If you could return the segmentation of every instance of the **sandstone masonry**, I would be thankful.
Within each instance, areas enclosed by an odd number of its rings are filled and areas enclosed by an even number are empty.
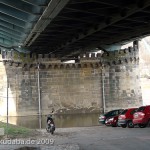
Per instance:
[[[16,115],[20,116],[25,115],[37,115],[39,106],[38,79],[38,63],[39,65],[40,94],[41,102],[41,106],[42,114],[49,114],[53,109],[57,113],[89,113],[102,112],[103,110],[104,102],[106,107],[106,111],[109,110],[119,108],[136,107],[140,106],[142,102],[140,83],[139,76],[139,67],[138,48],[134,47],[129,47],[128,49],[120,50],[103,54],[99,53],[97,55],[93,54],[90,56],[88,53],[80,56],[80,60],[78,63],[68,64],[62,63],[58,58],[49,56],[48,54],[44,55],[39,54],[38,57],[35,55],[25,55],[23,56],[18,53],[7,53],[7,55],[2,54],[2,61],[0,64],[0,74],[1,78],[0,85],[1,90],[0,93],[0,105],[5,107],[6,105],[7,76],[9,83],[9,101],[12,106],[9,113],[11,115]],[[6,113],[1,109],[1,115],[6,115]]]

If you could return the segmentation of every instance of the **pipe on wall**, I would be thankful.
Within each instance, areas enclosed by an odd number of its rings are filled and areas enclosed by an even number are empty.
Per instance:
[[[104,78],[104,72],[102,67],[101,71],[102,77],[102,94],[103,108],[103,113],[107,112],[106,111],[106,107],[105,96],[105,91]]]
[[[41,130],[41,94],[40,91],[41,93],[40,88],[40,71],[39,73],[40,69],[39,65],[40,65],[38,62],[38,68],[37,69],[38,73],[37,71],[38,75],[38,95],[39,109],[39,127]]]

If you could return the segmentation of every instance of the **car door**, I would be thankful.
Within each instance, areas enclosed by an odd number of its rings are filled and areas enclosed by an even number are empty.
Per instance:
[[[147,109],[148,120],[149,118],[150,120],[150,105]]]

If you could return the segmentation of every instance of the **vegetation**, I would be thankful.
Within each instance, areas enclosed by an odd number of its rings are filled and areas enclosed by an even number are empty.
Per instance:
[[[8,136],[11,137],[25,137],[30,136],[33,132],[33,130],[23,127],[10,124],[8,124],[8,131],[7,128],[7,124],[2,122],[0,122],[0,128],[4,128],[5,134],[6,136],[8,132]]]
[[[30,58],[30,54],[26,54],[26,57],[24,57],[25,54],[21,52],[14,51],[14,60],[18,59],[22,62],[32,62],[33,60],[33,58]]]

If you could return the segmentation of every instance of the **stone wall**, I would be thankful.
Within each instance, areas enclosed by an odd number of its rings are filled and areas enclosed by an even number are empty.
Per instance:
[[[74,64],[64,64],[57,61],[50,61],[52,62],[47,62],[40,65],[40,69],[39,71],[41,103],[42,114],[49,114],[53,109],[57,113],[93,113],[102,111],[102,106],[101,83],[101,69],[97,66],[93,67],[94,63],[86,62]],[[38,70],[36,65],[34,63],[32,66],[28,64],[20,65],[16,67],[16,63],[13,62],[13,66],[10,62],[6,62],[5,65],[6,73],[1,76],[5,77],[7,73],[10,85],[10,89],[9,96],[13,94],[14,100],[15,105],[16,103],[16,115],[37,115],[38,113],[39,102],[38,101]],[[2,86],[7,82],[3,80]],[[2,100],[6,101],[6,98]],[[12,115],[11,111],[9,114]],[[3,66],[3,64],[0,65]]]
[[[141,86],[139,70],[139,52],[137,48],[135,46],[134,48],[130,47],[127,49],[111,52],[110,52],[108,57],[107,54],[104,58],[105,63],[104,67],[102,71],[103,72],[104,92],[104,97],[106,105],[106,111],[120,107],[121,108],[138,107],[142,105],[142,97]]]
[[[89,113],[102,112],[104,103],[105,103],[106,107],[106,111],[117,108],[138,107],[142,104],[141,92],[139,79],[138,64],[138,48],[130,48],[122,50],[111,52],[108,54],[92,54],[90,57],[89,54],[83,55],[80,56],[80,62],[73,64],[65,64],[61,62],[56,58],[52,58],[47,55],[43,56],[39,55],[37,59],[35,55],[30,56],[28,55],[22,57],[17,54],[10,55],[2,59],[4,63],[0,62],[1,78],[0,86],[1,88],[1,103],[0,105],[6,108],[6,91],[7,91],[6,85],[7,81],[6,79],[8,78],[10,84],[9,89],[9,104],[11,103],[9,110],[9,115],[37,115],[39,106],[38,79],[38,71],[37,64],[40,63],[39,68],[40,90],[41,106],[42,114],[48,114],[53,110],[57,113],[63,113],[61,114],[72,113]],[[6,115],[6,110],[1,112],[1,115]]]

